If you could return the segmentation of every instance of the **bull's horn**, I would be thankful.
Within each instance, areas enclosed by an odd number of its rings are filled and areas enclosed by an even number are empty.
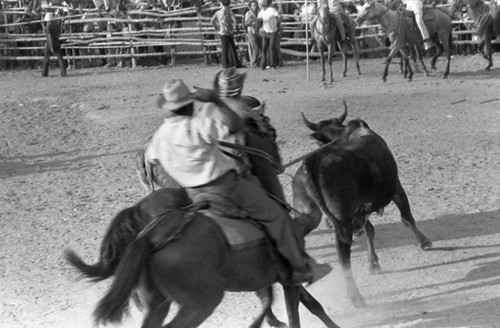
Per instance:
[[[338,115],[338,119],[343,123],[347,116],[347,105],[345,101],[346,100],[343,100],[344,108],[344,110],[342,114]]]
[[[303,112],[301,114],[304,122],[307,127],[311,130],[313,131],[317,131],[318,129],[318,125],[315,123],[309,121],[305,116]]]

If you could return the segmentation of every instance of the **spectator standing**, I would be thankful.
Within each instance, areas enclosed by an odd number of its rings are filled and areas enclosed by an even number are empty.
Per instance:
[[[230,0],[221,0],[221,9],[215,13],[211,20],[211,23],[218,32],[221,40],[221,63],[224,68],[236,67],[239,68],[243,67],[240,62],[237,53],[236,46],[234,40],[234,26],[236,26],[236,19],[230,8]]]
[[[65,64],[63,58],[60,40],[61,27],[60,20],[55,20],[55,19],[52,13],[47,13],[44,18],[44,28],[47,39],[44,56],[44,60],[43,67],[42,76],[46,77],[48,74],[50,61],[50,57],[52,54],[57,56],[59,64],[61,78],[62,77],[66,76],[66,69]]]
[[[244,21],[244,25],[246,29],[249,55],[250,62],[252,67],[257,67],[259,63],[259,59],[261,50],[261,39],[258,32],[258,27],[257,20],[259,9],[258,4],[256,0],[251,0],[248,4],[249,9],[245,15]]]
[[[277,50],[277,41],[279,28],[280,16],[278,12],[275,8],[268,5],[268,0],[258,0],[260,11],[258,15],[258,20],[262,26],[259,31],[262,41],[261,69],[266,69],[268,61],[271,68],[276,68]]]

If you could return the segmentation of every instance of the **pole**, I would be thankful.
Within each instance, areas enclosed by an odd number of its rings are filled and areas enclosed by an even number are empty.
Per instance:
[[[304,3],[305,9],[305,23],[306,43],[306,75],[307,81],[310,81],[309,59],[309,28],[308,9],[308,4],[307,0],[305,0],[305,5]]]

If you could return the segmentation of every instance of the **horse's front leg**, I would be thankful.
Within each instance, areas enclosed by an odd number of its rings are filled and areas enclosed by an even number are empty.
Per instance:
[[[427,77],[429,76],[429,73],[427,68],[423,59],[423,54],[418,44],[414,44],[414,49],[416,57],[417,56],[420,63],[421,64],[424,71],[424,76]]]
[[[274,299],[273,296],[273,289],[272,285],[264,288],[257,291],[257,295],[262,303],[263,310],[259,316],[252,324],[250,327],[254,327],[257,328],[261,326],[264,316],[265,316],[267,324],[271,327],[277,327],[286,328],[287,326],[285,323],[277,319],[273,312],[271,307]]]
[[[488,62],[488,66],[484,69],[487,71],[489,71],[493,65],[492,56],[491,37],[488,33],[485,33],[484,39],[485,54],[484,52],[485,58]]]
[[[336,325],[326,313],[322,305],[303,287],[301,285],[300,290],[300,301],[308,310],[322,321],[327,327],[332,328],[341,328],[337,325]]]
[[[341,53],[343,60],[343,68],[342,77],[346,77],[347,69],[347,46],[345,42],[339,42],[337,43]]]
[[[405,63],[405,65],[408,71],[408,81],[411,82],[414,73],[410,63],[409,57],[406,48],[401,48],[400,51],[401,54]]]
[[[333,59],[334,45],[331,43],[329,43],[328,46],[328,61],[330,76],[330,83],[332,83],[334,82],[333,75]]]
[[[397,45],[395,45],[391,50],[386,58],[385,62],[385,67],[384,69],[382,78],[383,82],[386,82],[388,73],[389,66],[392,59],[399,50],[400,52],[401,46]]]
[[[284,291],[285,301],[289,324],[289,328],[300,328],[300,318],[298,309],[301,291],[301,287],[295,286],[287,286],[283,285]]]
[[[325,61],[324,54],[322,46],[322,44],[318,44],[318,48],[321,62],[322,66],[322,77],[321,81],[324,82],[325,82],[326,78],[325,80],[326,73],[325,68]]]
[[[352,224],[352,220],[348,222],[344,222],[343,225],[336,224],[335,228],[337,242],[336,245],[340,263],[343,271],[348,296],[355,307],[359,308],[368,306],[360,293],[353,276],[351,268],[351,250],[353,229]]]

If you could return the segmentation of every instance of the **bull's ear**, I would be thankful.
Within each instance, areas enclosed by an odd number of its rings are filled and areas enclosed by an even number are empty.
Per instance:
[[[316,131],[311,134],[311,137],[318,141],[322,143],[326,143],[325,142],[324,138],[325,139],[323,135],[320,131]]]
[[[314,123],[309,121],[305,116],[303,112],[301,114],[303,120],[305,124],[309,129],[313,131],[317,131],[319,129],[318,125]]]
[[[342,124],[345,120],[347,116],[347,105],[344,99],[343,101],[344,109],[342,113],[338,115],[338,118]]]

